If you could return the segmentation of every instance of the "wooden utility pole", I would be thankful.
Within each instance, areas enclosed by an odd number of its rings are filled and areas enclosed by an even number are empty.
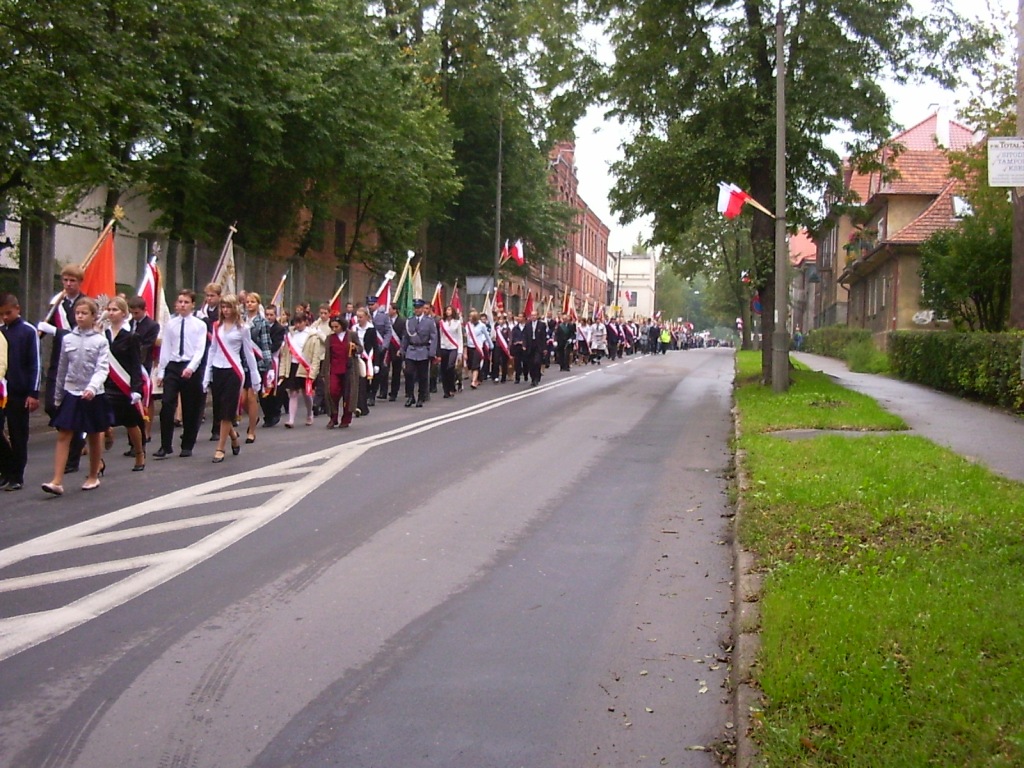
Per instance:
[[[1024,329],[1024,188],[1017,187],[1012,189],[1013,215],[1012,258],[1011,273],[1011,300],[1009,324],[1011,328]],[[1018,0],[1017,46],[1016,99],[1016,136],[1024,138],[1024,0]]]

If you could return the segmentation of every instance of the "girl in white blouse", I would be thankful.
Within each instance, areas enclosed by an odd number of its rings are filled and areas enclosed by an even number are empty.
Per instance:
[[[244,402],[241,398],[244,387],[249,386],[258,391],[261,385],[250,331],[243,323],[239,311],[239,304],[236,295],[229,294],[221,298],[218,321],[214,323],[203,384],[204,391],[212,390],[213,410],[214,421],[219,423],[218,444],[213,457],[213,463],[224,462],[226,443],[230,436],[232,455],[238,455],[240,448],[238,434],[233,427],[233,421],[243,409]]]

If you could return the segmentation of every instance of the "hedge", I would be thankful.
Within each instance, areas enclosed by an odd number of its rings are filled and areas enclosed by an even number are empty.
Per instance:
[[[815,329],[809,332],[804,338],[803,351],[844,360],[847,347],[859,343],[872,340],[871,332],[863,329],[856,329],[837,325]]]
[[[1024,412],[1024,386],[1021,379],[1023,333],[976,333],[897,331],[888,334],[888,355],[892,373],[900,378],[968,398]]]

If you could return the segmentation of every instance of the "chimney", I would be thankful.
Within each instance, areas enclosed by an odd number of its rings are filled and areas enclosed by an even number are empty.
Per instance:
[[[935,139],[938,146],[946,149],[950,148],[950,124],[949,111],[948,107],[940,105],[935,112],[936,118]]]

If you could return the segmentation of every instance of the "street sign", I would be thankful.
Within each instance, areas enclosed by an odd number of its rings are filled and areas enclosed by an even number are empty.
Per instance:
[[[988,146],[988,175],[989,185],[993,187],[1024,187],[1024,137],[992,137],[987,140]]]

